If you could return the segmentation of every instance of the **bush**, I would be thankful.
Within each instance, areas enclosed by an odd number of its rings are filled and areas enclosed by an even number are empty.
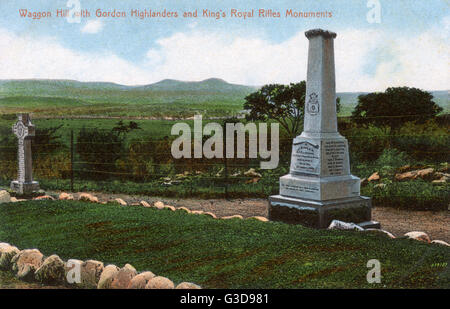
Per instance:
[[[90,179],[106,179],[111,178],[114,174],[114,168],[116,161],[122,157],[124,153],[124,137],[115,132],[95,129],[90,129],[90,130],[83,128],[78,135],[76,143],[76,149],[81,161],[78,165],[82,167],[78,172],[78,176]]]
[[[386,128],[381,128],[373,126],[369,126],[366,128],[359,128],[354,125],[340,133],[348,139],[349,145],[349,150],[352,157],[352,162],[356,161],[360,162],[365,161],[372,161],[377,159],[383,151],[384,149],[388,148],[389,144],[389,136],[387,132]]]
[[[398,150],[394,148],[392,149],[385,149],[379,157],[376,162],[376,165],[381,166],[385,166],[400,167],[406,165],[410,160],[407,154]]]
[[[401,182],[393,182],[389,181],[385,182],[386,186],[381,188],[372,183],[365,187],[361,188],[361,193],[372,198],[373,204],[375,206],[391,207],[412,210],[431,210],[435,211],[442,210],[447,210],[448,205],[450,202],[449,185],[437,186],[422,180],[413,180],[415,181]]]
[[[448,160],[448,154],[450,151],[450,136],[448,133],[448,126],[438,124],[433,119],[424,124],[407,123],[400,129],[398,134],[393,141],[393,146],[400,150],[408,153],[413,158],[417,160],[425,160],[428,162],[442,162]]]

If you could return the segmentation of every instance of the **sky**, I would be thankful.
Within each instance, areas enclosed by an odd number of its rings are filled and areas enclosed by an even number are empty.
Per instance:
[[[338,33],[335,42],[336,83],[337,91],[383,91],[390,86],[407,86],[430,90],[449,90],[450,77],[450,1],[444,0],[329,0],[255,1],[215,0],[162,0],[158,1],[82,0],[0,0],[0,79],[72,79],[82,81],[102,81],[130,85],[143,85],[166,79],[197,81],[209,78],[220,78],[232,83],[258,86],[270,83],[289,83],[306,80],[308,41],[304,35],[304,31],[315,28],[324,28]],[[131,16],[131,10],[145,10],[178,12],[178,18],[141,18]],[[89,11],[91,16],[74,20],[55,16],[58,9],[79,9]],[[298,12],[331,12],[332,18],[302,18],[284,17],[288,9]],[[39,19],[20,17],[20,9],[30,12],[50,12],[52,16]],[[280,18],[258,17],[259,8],[280,12]],[[96,10],[103,12],[125,12],[127,17],[96,17]],[[253,17],[242,18],[230,16],[231,10],[255,12]],[[203,9],[226,14],[226,18],[202,17]],[[198,18],[183,18],[182,13],[196,11]]]

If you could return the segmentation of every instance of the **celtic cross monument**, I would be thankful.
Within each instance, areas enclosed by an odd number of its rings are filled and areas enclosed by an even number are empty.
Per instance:
[[[334,51],[335,33],[315,28],[304,33],[309,41],[308,60],[304,120],[304,131],[294,139],[291,157],[290,173],[280,178],[280,195],[269,196],[269,216],[271,220],[302,224],[308,226],[320,228],[326,228],[333,219],[356,223],[365,222],[365,226],[377,226],[376,222],[370,222],[371,216],[371,198],[360,196],[360,179],[350,174],[349,152],[347,139],[339,134],[337,127]]]
[[[32,162],[31,139],[35,134],[35,128],[31,121],[29,114],[18,114],[18,121],[13,126],[13,133],[18,137],[18,179],[11,182],[11,189],[19,194],[29,194],[40,189],[37,181],[33,181],[32,172]]]

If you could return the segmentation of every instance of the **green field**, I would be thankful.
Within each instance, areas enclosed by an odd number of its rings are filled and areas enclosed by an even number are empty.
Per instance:
[[[213,78],[198,82],[185,82],[173,80],[164,80],[154,84],[139,86],[127,86],[110,83],[90,82],[82,82],[67,80],[0,80],[0,114],[12,114],[20,112],[30,112],[37,117],[54,116],[73,117],[127,117],[160,118],[169,117],[184,118],[191,117],[196,114],[201,114],[205,117],[222,117],[234,115],[238,115],[243,109],[244,98],[259,88],[247,86],[231,84],[219,79]],[[349,116],[357,103],[358,97],[363,92],[343,92],[336,95],[341,98],[341,109],[340,116]],[[450,105],[448,91],[431,91],[435,98],[435,102],[444,108],[444,113],[450,111]]]
[[[106,117],[110,116],[155,118],[172,117],[184,118],[199,114],[206,116],[220,116],[237,114],[242,110],[243,99],[256,88],[230,84],[218,79],[209,79],[201,82],[182,82],[171,80],[165,80],[158,83],[145,86],[125,86],[108,83],[87,83],[65,80],[14,80],[0,81],[0,108],[1,114],[24,112],[30,112],[37,116],[83,116],[87,117],[98,116]]]
[[[42,118],[38,119],[33,119],[33,123],[38,130],[61,126],[58,133],[67,146],[69,146],[70,136],[70,131],[73,130],[75,134],[84,128],[89,129],[110,130],[117,125],[119,119],[53,119]],[[145,138],[152,139],[159,139],[170,135],[172,126],[181,121],[159,120],[132,120],[137,123],[141,129],[133,131],[128,135],[128,139],[141,139]],[[15,119],[0,119],[0,129],[9,130],[17,120]],[[193,126],[193,120],[181,120],[185,122]],[[208,121],[204,121],[206,124]]]
[[[198,113],[204,115],[203,126],[209,122],[223,122],[223,119],[206,119],[210,117],[224,118],[241,112],[245,96],[257,88],[230,84],[220,79],[211,79],[199,82],[185,82],[166,80],[151,85],[131,87],[108,83],[90,83],[62,80],[18,80],[0,81],[0,185],[7,186],[17,173],[17,142],[10,128],[17,120],[16,112],[23,111],[32,112],[33,122],[37,129],[33,144],[33,174],[44,190],[70,190],[70,174],[74,170],[74,190],[169,196],[206,198],[221,197],[265,197],[278,191],[278,178],[288,172],[292,147],[292,138],[288,137],[284,129],[280,127],[280,159],[278,168],[272,171],[258,170],[260,159],[227,161],[227,174],[243,173],[252,167],[264,176],[256,183],[247,183],[251,178],[237,177],[225,179],[224,173],[217,177],[218,171],[226,169],[224,160],[198,159],[194,160],[174,159],[170,154],[172,140],[171,129],[175,123],[182,121],[193,127],[193,120],[171,120],[167,117],[186,118]],[[415,169],[430,167],[441,173],[448,173],[449,136],[448,131],[448,115],[441,115],[426,123],[407,123],[396,132],[373,126],[358,126],[347,117],[339,117],[339,132],[349,140],[351,169],[353,174],[365,178],[378,171],[382,177],[383,189],[371,184],[362,188],[362,193],[372,197],[374,205],[416,209],[446,209],[449,199],[449,183],[431,184],[432,178],[426,181],[416,180],[399,183],[395,181],[394,176],[400,168],[409,165]],[[123,139],[112,141],[108,135],[118,123],[121,116],[126,125],[131,119],[141,128],[122,135]],[[341,115],[350,115],[360,93],[337,93],[341,100]],[[448,91],[432,92],[438,104],[448,111]],[[202,174],[179,181],[175,175],[188,172],[192,175],[198,171]],[[93,137],[82,139],[82,133],[88,131],[95,132],[98,138],[91,142]],[[72,130],[74,134],[74,160],[71,164],[71,134]],[[178,181],[176,185],[164,186],[164,178]],[[58,127],[57,131],[49,135],[49,129]]]
[[[159,275],[166,276],[175,282],[188,281],[195,282],[205,288],[431,288],[435,287],[450,288],[450,280],[447,263],[450,259],[450,250],[446,247],[421,243],[413,240],[401,239],[392,240],[379,235],[363,234],[359,232],[317,230],[281,223],[234,219],[230,220],[216,220],[206,216],[187,214],[182,211],[159,210],[132,206],[125,207],[114,204],[101,205],[75,201],[32,201],[28,202],[2,204],[0,211],[0,240],[11,243],[21,248],[38,248],[47,256],[55,253],[65,260],[69,258],[85,259],[95,259],[120,266],[130,262],[139,271],[149,270]],[[381,264],[382,284],[368,284],[366,280],[367,269],[366,264],[369,259],[378,259]]]

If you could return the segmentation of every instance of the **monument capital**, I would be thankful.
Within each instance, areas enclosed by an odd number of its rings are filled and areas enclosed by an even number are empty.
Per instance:
[[[313,29],[305,32],[305,36],[309,39],[310,39],[317,36],[321,36],[327,39],[332,38],[330,39],[335,39],[337,36],[337,34],[333,32],[327,30],[319,29]]]

